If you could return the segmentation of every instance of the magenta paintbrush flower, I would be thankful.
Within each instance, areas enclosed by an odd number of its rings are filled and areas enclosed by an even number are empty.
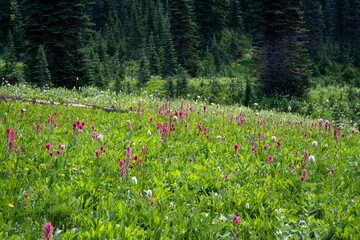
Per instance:
[[[19,157],[21,154],[21,148],[19,145],[16,151],[17,156]]]
[[[45,145],[46,149],[50,150],[51,146],[51,145],[52,144],[48,143],[46,144]]]
[[[42,229],[44,232],[44,236],[43,234],[42,240],[52,240],[53,236],[53,225],[52,227],[51,222],[47,222]]]
[[[240,145],[236,144],[234,146],[234,152],[237,152],[239,148],[239,146]]]
[[[11,152],[14,150],[14,142],[12,141],[10,141],[8,145],[8,151]]]
[[[131,149],[129,145],[126,149],[126,159],[129,163],[131,160]]]

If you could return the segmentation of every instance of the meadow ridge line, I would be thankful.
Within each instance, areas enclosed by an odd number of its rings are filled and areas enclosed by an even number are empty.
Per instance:
[[[86,104],[79,104],[66,102],[54,101],[39,100],[34,98],[26,98],[16,97],[12,97],[1,95],[0,100],[5,102],[10,101],[18,101],[36,103],[45,105],[46,104],[50,104],[68,106],[75,107],[79,107],[91,109],[100,109],[104,111],[109,113],[112,112],[127,113],[128,111],[129,110],[117,109],[114,107],[105,107],[96,105]]]

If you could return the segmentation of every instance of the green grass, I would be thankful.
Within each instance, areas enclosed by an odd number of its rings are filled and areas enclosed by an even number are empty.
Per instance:
[[[81,92],[59,89],[43,90],[21,86],[0,88],[3,94],[48,99],[104,105],[118,104],[120,99],[122,108],[129,109],[132,105],[134,112],[127,113],[106,113],[101,110],[16,102],[1,102],[0,107],[1,125],[0,172],[0,239],[40,239],[43,234],[42,227],[49,221],[54,228],[54,239],[213,239],[228,238],[255,239],[328,239],[358,239],[360,235],[360,205],[359,134],[345,123],[337,130],[338,142],[334,137],[335,123],[330,120],[332,130],[326,131],[324,125],[320,128],[317,120],[289,113],[278,113],[235,106],[208,105],[205,112],[201,101],[175,100],[170,105],[146,94],[140,97],[132,95],[117,95],[109,91],[100,92],[92,88],[83,88]],[[305,151],[316,158],[315,164],[306,163],[307,174],[304,182],[300,180]],[[9,152],[9,139],[4,135],[7,127],[16,133],[14,151]],[[170,118],[175,126],[167,125],[167,138],[156,126],[159,121],[162,130],[164,122],[169,122]],[[119,160],[124,160],[126,165],[126,176],[122,176],[119,172]],[[83,131],[73,130],[73,125],[76,121],[85,122]],[[91,126],[95,126],[95,133],[104,135],[102,143],[94,138]],[[60,143],[66,147],[60,153],[50,157],[49,152],[57,150]],[[132,152],[131,162],[126,161],[126,149],[129,145]],[[173,114],[183,111],[184,120],[179,117],[175,122]],[[273,134],[281,144],[279,148],[270,140]],[[102,146],[107,150],[97,158],[95,153]],[[232,221],[234,215],[239,216],[239,223],[234,228]],[[234,154],[234,144],[239,144],[239,150]],[[273,156],[273,163],[268,163],[269,155]],[[313,147],[313,141],[318,141],[318,148]],[[51,144],[51,150],[44,148],[47,143]],[[37,124],[41,125],[40,132],[36,133]],[[22,118],[20,109],[27,109]],[[21,154],[17,155],[16,150],[20,145]],[[152,194],[148,196],[144,191],[151,190]],[[132,177],[137,178],[137,184],[133,183]],[[136,154],[140,162],[133,160]],[[52,124],[47,124],[52,115]],[[265,145],[269,145],[268,150],[263,149]],[[336,172],[330,175],[331,168]],[[263,138],[257,138],[260,132]],[[253,143],[256,153],[252,149]]]

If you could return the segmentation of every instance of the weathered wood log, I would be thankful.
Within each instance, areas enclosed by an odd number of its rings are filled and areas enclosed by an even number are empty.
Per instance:
[[[73,107],[77,107],[93,109],[100,109],[106,112],[114,112],[127,113],[128,111],[129,110],[117,109],[114,107],[107,107],[95,105],[85,104],[78,104],[66,102],[52,101],[40,100],[33,98],[32,98],[11,97],[2,95],[0,97],[1,100],[6,102],[9,101],[17,101],[34,103],[41,104],[50,104],[68,106]]]

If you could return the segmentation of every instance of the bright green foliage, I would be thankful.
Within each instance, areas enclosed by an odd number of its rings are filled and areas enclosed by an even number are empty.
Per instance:
[[[100,92],[86,86],[81,92],[66,90],[62,88],[46,91],[21,85],[22,92],[16,87],[1,87],[1,92],[25,94],[29,97],[41,94],[45,98],[64,95],[70,100],[79,99],[102,104],[112,104],[116,107],[128,110],[133,107],[135,111],[124,113],[107,113],[101,110],[55,105],[45,105],[16,102],[1,102],[0,115],[7,113],[7,122],[0,121],[2,129],[0,155],[0,239],[41,239],[44,233],[42,228],[46,222],[52,222],[54,239],[204,239],[208,238],[251,239],[360,239],[358,210],[360,206],[358,182],[360,178],[359,161],[359,133],[346,124],[338,125],[332,121],[320,121],[287,113],[272,113],[238,106],[226,107],[216,104],[208,105],[201,101],[177,100],[170,103],[144,95],[140,98],[123,94],[117,95],[110,91]],[[8,127],[15,132],[14,150],[8,149],[10,140],[4,133]],[[131,147],[131,158],[126,159],[126,147]],[[239,217],[239,224],[233,224],[234,215]],[[120,159],[126,165],[124,169],[119,168]],[[20,109],[27,109],[22,115]],[[239,148],[234,151],[235,143]],[[49,143],[51,148],[44,147]]]

